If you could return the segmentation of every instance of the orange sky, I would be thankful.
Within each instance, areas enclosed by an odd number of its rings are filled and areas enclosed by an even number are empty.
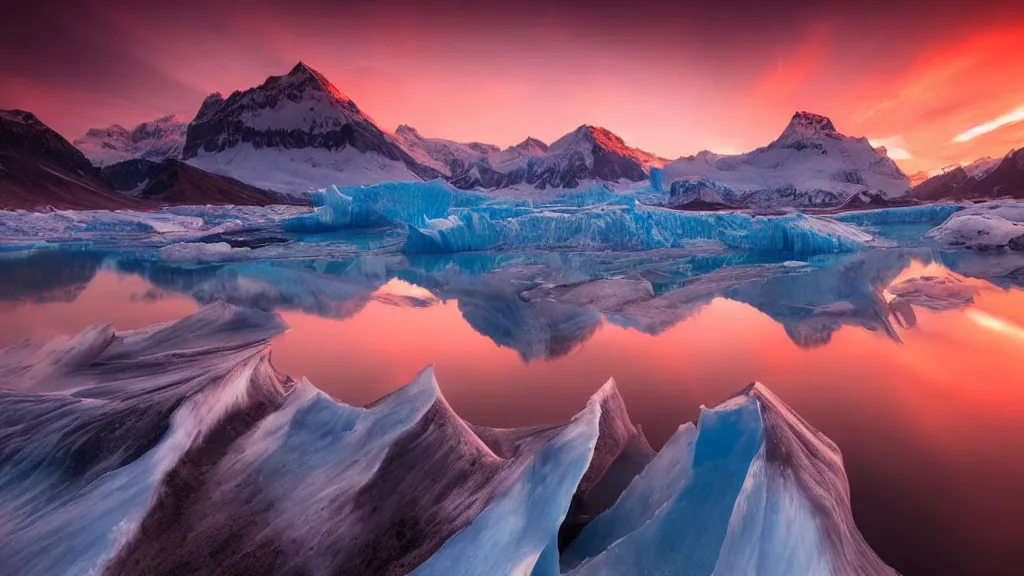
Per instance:
[[[952,6],[915,2],[867,0],[839,7],[807,2],[672,6],[641,0],[624,7],[570,0],[563,2],[474,3],[452,0],[426,6],[404,0],[281,3],[258,0],[242,6],[217,0],[162,2],[141,6],[119,0],[99,7],[70,0],[29,7],[0,26],[0,108],[25,107],[71,139],[92,127],[116,122],[129,125],[173,111],[190,119],[207,93],[246,88],[287,70],[300,59],[323,72],[386,130],[407,122],[426,135],[511,145],[530,135],[550,142],[584,122],[607,127],[635,146],[672,158],[706,149],[738,153],[765,144],[778,135],[795,109],[830,115],[840,131],[886,145],[906,172],[924,170],[1003,153],[1024,143],[1024,9],[1000,0]],[[989,123],[989,130],[969,131]]]

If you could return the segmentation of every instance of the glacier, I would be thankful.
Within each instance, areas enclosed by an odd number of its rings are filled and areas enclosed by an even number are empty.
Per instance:
[[[850,514],[849,491],[838,448],[758,383],[712,409],[703,409],[696,425],[684,424],[660,452],[654,452],[632,422],[613,380],[601,387],[577,415],[562,423],[512,429],[487,428],[464,422],[444,399],[431,366],[385,397],[360,408],[338,402],[305,380],[296,381],[274,369],[267,341],[287,328],[277,314],[217,303],[180,320],[123,333],[108,325],[44,342],[24,341],[0,352],[0,508],[6,520],[0,527],[0,567],[23,575],[134,574],[543,574],[894,574],[863,541]]]
[[[759,216],[738,212],[685,212],[634,203],[626,206],[603,206],[577,211],[538,210],[526,215],[504,219],[495,219],[472,211],[428,221],[423,227],[411,226],[402,252],[455,252],[473,250],[540,248],[548,249],[619,250],[631,251],[686,247],[701,243],[717,242],[731,249],[790,252],[796,254],[838,253],[859,250],[872,244],[873,237],[862,230],[829,218],[795,213],[778,216]]]
[[[311,194],[314,213],[285,223],[286,228],[303,229],[373,228],[402,224],[422,224],[428,220],[443,217],[453,208],[478,206],[486,201],[487,197],[481,194],[459,190],[439,178],[426,182],[386,182],[374,185],[345,187],[331,186]]]
[[[232,206],[178,206],[155,211],[57,211],[44,213],[0,211],[0,252],[78,246],[89,249],[132,250],[160,259],[224,262],[282,258],[343,257],[363,253],[437,254],[469,252],[543,250],[598,252],[640,252],[666,249],[787,254],[790,260],[893,246],[933,246],[940,249],[1022,249],[1021,202],[999,201],[968,206],[957,204],[907,206],[830,214],[781,211],[763,213],[747,210],[695,211],[664,207],[670,197],[645,186],[616,191],[605,184],[566,191],[542,199],[502,198],[457,189],[439,179],[425,182],[388,182],[371,186],[329,187],[311,194],[311,206],[236,207]]]

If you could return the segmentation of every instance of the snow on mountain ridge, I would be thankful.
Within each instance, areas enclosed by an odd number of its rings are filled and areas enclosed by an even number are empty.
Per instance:
[[[413,127],[403,124],[398,127],[393,135],[400,145],[414,158],[421,163],[437,170],[447,176],[464,169],[466,163],[480,159],[500,152],[500,148],[494,145],[477,142],[462,143],[439,138],[428,138],[423,136]]]
[[[573,150],[579,150],[589,157],[592,166],[594,148],[600,148],[614,154],[632,159],[639,163],[649,166],[662,167],[667,161],[655,155],[627,145],[621,137],[604,128],[590,125],[583,125],[552,143],[546,152],[550,154],[564,153]]]
[[[89,129],[86,134],[73,142],[95,166],[101,167],[132,159],[140,159],[160,161],[170,158],[180,158],[184,146],[187,123],[178,120],[175,114],[170,114],[151,121],[142,122],[130,130],[119,124],[113,124],[106,127]]]
[[[1004,157],[997,158],[987,157],[980,158],[970,163],[963,166],[965,170],[970,177],[979,179],[984,177],[1003,161]],[[1012,149],[1006,157],[1013,153]]]
[[[838,132],[828,117],[806,112],[797,112],[778,138],[766,146],[744,154],[730,155],[702,154],[678,159],[665,166],[665,181],[670,182],[682,180],[710,180],[722,185],[723,199],[730,204],[761,207],[833,207],[864,191],[877,192],[890,199],[904,197],[909,189],[909,181],[896,164],[881,151],[874,149],[866,138],[846,136]]]
[[[793,116],[781,136],[768,146],[788,146],[798,142],[813,139],[828,138],[839,139],[843,137],[836,129],[833,123],[828,117],[804,111],[798,111]]]
[[[924,201],[935,201],[944,199],[957,200],[970,200],[1005,197],[1024,198],[1024,151],[1012,150],[1002,158],[983,158],[965,165],[955,165],[916,185],[910,193],[915,199]]]
[[[604,128],[583,125],[548,146],[536,139],[528,138],[521,143],[472,162],[461,172],[452,171],[451,183],[457,187],[465,189],[479,188],[513,190],[526,186],[536,190],[559,189],[576,189],[584,183],[593,181],[617,184],[623,181],[638,182],[647,179],[650,168],[664,166],[665,160],[647,152],[628,146],[620,137]]]

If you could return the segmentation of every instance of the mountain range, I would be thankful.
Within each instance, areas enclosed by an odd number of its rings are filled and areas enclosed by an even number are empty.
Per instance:
[[[102,128],[89,129],[83,136],[72,142],[96,166],[101,167],[132,159],[159,160],[170,158],[181,158],[188,122],[181,121],[173,114],[148,122],[144,122],[129,130],[117,124]]]
[[[583,187],[604,186],[615,191],[644,190],[668,193],[666,204],[684,209],[759,208],[861,208],[949,198],[965,199],[1021,193],[1021,167],[1014,167],[1012,156],[955,168],[911,186],[911,181],[881,148],[873,148],[866,138],[842,135],[826,116],[797,111],[777,139],[765,146],[744,154],[722,155],[707,151],[670,161],[631,146],[606,128],[584,124],[549,145],[533,137],[506,148],[479,142],[465,143],[425,136],[411,126],[401,124],[393,134],[381,128],[322,74],[301,62],[283,76],[271,76],[261,85],[227,95],[212,93],[202,103],[194,119],[186,123],[171,115],[127,129],[119,125],[93,129],[73,142],[78,150],[35,118],[31,125],[52,147],[32,147],[24,135],[4,143],[5,153],[22,159],[0,165],[1,207],[98,207],[139,202],[253,204],[306,200],[310,191],[333,185],[347,186],[443,178],[457,188],[525,198],[555,195]],[[0,118],[6,125],[24,112],[10,111]],[[90,189],[71,200],[66,190]]]
[[[1017,198],[1024,198],[1024,149],[1011,151],[1002,158],[984,158],[964,166],[955,166],[918,184],[913,191],[913,197],[918,200],[928,202],[948,200],[956,201],[1006,197]]]
[[[62,209],[114,209],[135,207],[137,202],[114,191],[104,180],[99,169],[89,162],[85,155],[56,132],[49,128],[31,113],[19,110],[0,110],[0,209],[33,209],[44,206]]]

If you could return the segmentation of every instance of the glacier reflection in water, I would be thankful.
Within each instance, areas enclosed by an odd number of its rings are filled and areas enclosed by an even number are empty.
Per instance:
[[[188,563],[189,538],[220,534],[217,522],[246,525],[238,546],[254,546],[250,562],[298,572],[320,554],[371,573],[420,570],[458,573],[458,561],[502,524],[507,509],[531,510],[508,499],[545,485],[542,502],[560,502],[528,513],[533,530],[475,559],[486,564],[614,574],[644,558],[675,559],[654,543],[651,532],[683,534],[670,505],[645,532],[629,528],[648,523],[669,499],[683,507],[686,482],[698,486],[695,463],[683,467],[695,443],[678,423],[697,419],[698,404],[715,405],[755,378],[764,382],[843,448],[853,496],[853,519],[885,562],[906,573],[936,573],[989,561],[985,573],[1000,574],[999,548],[1020,532],[992,521],[1022,502],[1011,484],[1024,479],[1020,466],[985,452],[950,451],[950,433],[958,446],[995,441],[1005,454],[1020,450],[1021,381],[1010,364],[1021,350],[957,310],[969,308],[1013,325],[1023,324],[1020,266],[979,253],[892,248],[790,262],[768,256],[663,250],[640,253],[391,254],[353,258],[200,264],[119,253],[48,251],[7,254],[0,262],[0,312],[8,345],[21,336],[50,337],[139,311],[137,328],[222,302],[239,307],[241,318],[271,318],[279,312],[293,330],[273,337],[274,365],[293,376],[310,375],[319,388],[355,407],[393,391],[429,362],[436,362],[445,396],[433,385],[402,389],[424,391],[416,413],[391,436],[351,436],[373,421],[302,382],[297,385],[273,369],[248,337],[245,321],[229,331],[224,352],[255,357],[223,367],[217,355],[188,357],[174,372],[195,387],[162,392],[148,419],[117,427],[120,449],[60,432],[82,406],[93,422],[120,422],[138,410],[118,399],[119,385],[101,382],[128,352],[147,359],[144,333],[101,350],[111,337],[109,328],[85,335],[99,343],[59,363],[51,378],[29,368],[47,364],[31,356],[5,375],[50,383],[40,414],[62,409],[69,419],[44,422],[33,436],[79,440],[53,459],[25,439],[17,446],[43,459],[4,484],[15,493],[32,480],[31,496],[11,496],[20,513],[44,519],[76,510],[95,530],[43,521],[19,532],[21,555],[33,550],[30,541],[79,542],[48,557],[56,573],[93,562],[123,573],[174,571]],[[778,475],[757,450],[731,459],[742,487],[723,495],[713,516],[725,532],[707,531],[673,561],[695,566],[691,552],[727,573],[744,573],[748,538],[776,539],[771,523],[809,527],[788,558],[831,566],[838,549],[879,569],[868,546],[813,529],[821,512],[845,526],[836,503],[800,499],[821,490]],[[376,486],[341,462],[415,427],[417,437],[463,438],[435,464],[446,470],[467,459],[482,471],[418,495],[442,511],[445,493],[463,494],[464,506],[431,516],[432,528],[396,517],[424,502],[388,502],[382,494],[405,493],[401,458]],[[379,507],[372,523],[348,495],[333,492],[331,523],[343,517],[368,528],[347,548],[316,537],[316,522],[293,526],[297,541],[270,544],[246,533],[269,535],[292,520],[260,517],[260,510],[311,502],[327,488],[315,485],[265,495],[260,485],[314,453],[336,456],[321,463],[331,478],[348,478]],[[613,450],[616,474],[597,474],[570,456],[588,453],[585,428],[550,427],[550,422],[587,420],[573,415],[607,376],[616,376],[631,418]],[[199,389],[232,390],[225,377],[249,372],[258,406],[223,420],[236,404],[204,404]],[[199,518],[195,502],[154,500],[162,508],[145,507],[165,483],[186,487],[227,517]],[[85,393],[66,395],[59,384],[76,363],[99,359]],[[530,462],[551,457],[563,467],[542,469],[553,484],[529,478]],[[763,423],[774,394],[748,389]],[[186,396],[200,427],[174,427]],[[499,428],[548,425],[508,438],[476,424]],[[187,343],[198,345],[224,319],[188,329],[200,335]],[[1003,471],[1003,476],[977,480],[968,472],[982,465]],[[967,374],[974,394],[967,396],[945,384]],[[266,426],[279,426],[277,440],[251,440]],[[317,555],[297,552],[306,536],[320,543]],[[659,464],[647,441],[677,456]],[[161,370],[155,359],[143,376],[124,378],[140,384]],[[233,493],[213,470],[230,465]],[[587,523],[614,502],[629,487],[605,521]],[[975,489],[968,500],[957,490],[970,474]],[[69,501],[69,489],[106,504]],[[911,531],[920,537],[918,547],[896,536]],[[796,502],[782,515],[770,502]],[[959,350],[942,345],[960,331]],[[644,469],[649,480],[628,482]],[[958,517],[977,528],[966,534]],[[742,510],[760,510],[756,523]],[[72,468],[59,472],[65,453]],[[240,505],[263,499],[253,510]]]

